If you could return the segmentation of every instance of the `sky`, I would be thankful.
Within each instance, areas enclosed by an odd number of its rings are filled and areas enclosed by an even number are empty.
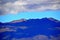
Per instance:
[[[40,11],[53,10],[60,10],[60,0],[0,0],[0,15],[9,14],[7,13],[14,14],[21,12],[27,12],[36,11]]]
[[[30,19],[39,19],[47,17],[48,18],[54,18],[58,20],[60,20],[60,11],[46,11],[42,12],[23,12],[16,14],[9,14],[0,16],[0,22],[10,22],[14,20],[27,19],[27,20]]]
[[[21,19],[23,18],[26,19],[35,18],[33,19],[38,18],[51,17],[55,18],[59,20],[60,20],[60,16],[59,18],[60,14],[60,0],[0,0],[0,22],[11,22],[9,21]]]

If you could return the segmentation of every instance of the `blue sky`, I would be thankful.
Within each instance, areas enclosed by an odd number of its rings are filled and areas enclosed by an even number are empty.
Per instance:
[[[0,16],[0,22],[9,22],[14,20],[18,20],[23,18],[26,19],[34,19],[39,18],[39,19],[47,17],[50,18],[48,17],[56,18],[54,19],[60,20],[60,11],[45,11],[43,12],[21,12],[17,14],[8,14]]]

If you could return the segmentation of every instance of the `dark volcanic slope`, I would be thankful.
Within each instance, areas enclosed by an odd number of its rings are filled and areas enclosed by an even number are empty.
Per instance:
[[[60,34],[60,21],[57,20],[52,18],[42,18],[42,19],[30,19],[30,20],[23,20],[23,21],[22,20],[21,21],[16,21],[14,22],[14,21],[8,23],[0,23],[0,28],[1,30],[0,30],[0,34],[3,37],[3,36],[10,35],[10,40],[11,38],[32,37],[36,35],[39,35],[40,34],[40,35],[47,35],[47,36],[53,35],[53,36],[57,36],[58,34]],[[4,35],[3,34],[4,34]],[[3,35],[3,36],[2,35]],[[2,40],[2,39],[1,40]]]

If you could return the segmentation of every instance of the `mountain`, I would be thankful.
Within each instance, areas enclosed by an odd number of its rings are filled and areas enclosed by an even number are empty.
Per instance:
[[[0,34],[2,37],[7,36],[5,35],[10,35],[9,38],[11,40],[11,38],[19,38],[28,37],[32,37],[36,35],[40,35],[38,34],[43,35],[47,35],[48,36],[52,35],[53,36],[58,36],[56,35],[60,34],[60,21],[57,20],[53,18],[43,18],[41,19],[31,19],[27,20],[21,19],[23,20],[17,20],[7,23],[0,23]],[[1,29],[1,27],[2,27],[2,28]],[[2,36],[2,35],[3,35],[4,36]],[[1,38],[1,40],[2,40],[2,39]]]
[[[34,25],[39,26],[47,25],[54,26],[60,26],[60,21],[57,20],[52,18],[43,18],[41,19],[34,19],[24,20],[26,19],[16,20],[8,23],[4,23],[5,27],[6,25],[13,26],[36,26]]]

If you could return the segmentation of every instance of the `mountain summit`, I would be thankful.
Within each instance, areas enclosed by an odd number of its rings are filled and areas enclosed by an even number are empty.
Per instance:
[[[9,22],[11,23],[22,22],[27,20],[23,19],[19,19],[21,20],[16,20]]]

